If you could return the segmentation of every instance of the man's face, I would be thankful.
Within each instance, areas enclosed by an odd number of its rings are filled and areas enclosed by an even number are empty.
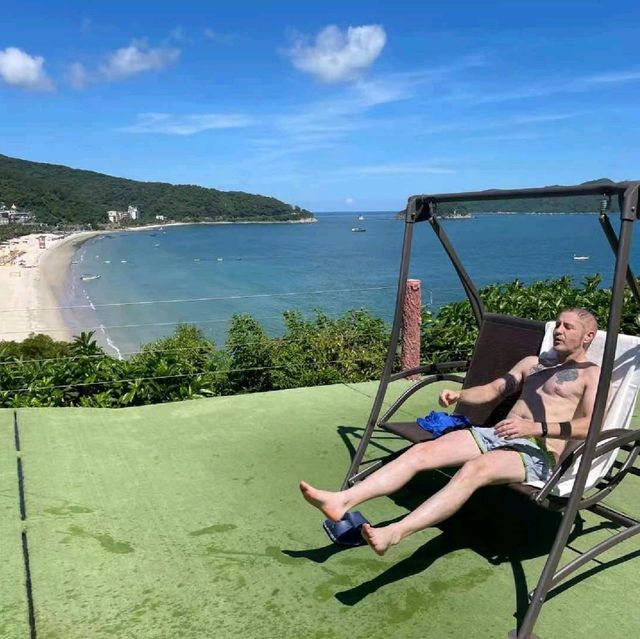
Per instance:
[[[559,315],[554,329],[553,338],[553,347],[557,353],[567,354],[571,354],[585,347],[590,343],[592,335],[587,335],[588,332],[579,316],[573,312],[564,312]]]

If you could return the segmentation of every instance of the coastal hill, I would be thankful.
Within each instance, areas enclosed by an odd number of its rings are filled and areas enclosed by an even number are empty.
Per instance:
[[[576,196],[572,197],[552,197],[521,199],[493,200],[470,202],[465,202],[462,208],[460,204],[452,203],[438,204],[438,213],[445,218],[450,217],[464,219],[468,216],[460,215],[460,211],[471,213],[516,213],[520,212],[551,213],[570,213],[599,212],[600,206],[600,198],[596,196]],[[585,185],[596,184],[609,184],[614,182],[606,177],[581,183]],[[617,199],[612,197],[611,211],[618,211]],[[404,219],[405,212],[401,211],[397,216]]]
[[[175,185],[167,183],[137,181],[59,165],[27,161],[0,155],[0,201],[9,206],[15,203],[18,207],[33,212],[38,223],[47,225],[68,224],[98,226],[107,223],[107,210],[127,209],[129,205],[138,207],[142,213],[138,223],[154,223],[156,215],[162,215],[167,220],[187,222],[214,221],[294,221],[314,218],[311,212],[270,197],[235,191],[224,191],[192,185]]]

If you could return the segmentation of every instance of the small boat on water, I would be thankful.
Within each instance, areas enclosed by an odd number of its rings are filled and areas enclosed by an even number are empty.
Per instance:
[[[350,230],[353,232],[366,232],[366,229],[362,227],[354,227]]]
[[[359,215],[357,218],[358,221],[364,221],[365,219],[364,215]]]
[[[102,276],[100,275],[83,274],[79,278],[83,281],[88,281],[98,279]]]
[[[589,260],[589,256],[581,255],[576,255],[574,254],[572,259],[576,261],[582,261]]]

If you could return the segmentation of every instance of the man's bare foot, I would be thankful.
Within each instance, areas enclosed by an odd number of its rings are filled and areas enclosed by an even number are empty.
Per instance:
[[[385,527],[375,528],[366,522],[362,527],[362,535],[372,549],[380,556],[384,555],[390,546],[395,545],[400,542],[400,537],[391,525]]]
[[[341,498],[340,493],[320,490],[313,487],[307,483],[301,480],[300,489],[302,494],[306,501],[323,512],[326,517],[334,521],[340,521],[344,515],[347,509],[344,499]]]

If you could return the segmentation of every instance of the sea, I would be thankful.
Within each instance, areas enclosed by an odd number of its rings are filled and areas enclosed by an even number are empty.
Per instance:
[[[70,267],[64,303],[66,318],[75,333],[92,330],[99,343],[112,355],[126,357],[140,350],[142,345],[173,333],[178,323],[196,324],[218,347],[224,344],[230,320],[234,314],[249,314],[258,319],[270,335],[283,333],[282,312],[295,309],[310,317],[317,309],[334,318],[353,308],[363,308],[390,322],[393,314],[404,227],[393,212],[317,213],[317,224],[233,224],[172,226],[96,236],[80,246]],[[473,218],[441,221],[464,265],[478,287],[517,278],[526,282],[569,274],[577,284],[586,276],[601,273],[604,286],[610,286],[615,262],[595,214],[488,214],[482,213]],[[409,277],[422,280],[422,301],[436,312],[439,306],[465,297],[453,268],[429,224],[416,224]],[[617,215],[611,219],[617,229]],[[577,261],[574,256],[589,257]]]

